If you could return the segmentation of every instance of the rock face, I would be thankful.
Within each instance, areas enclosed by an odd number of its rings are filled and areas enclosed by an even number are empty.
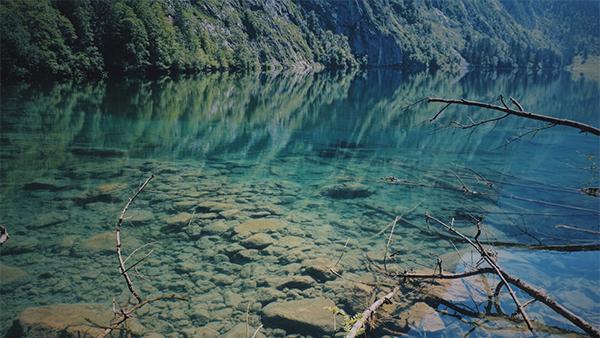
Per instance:
[[[62,337],[68,338],[75,337],[79,338],[96,337],[104,331],[97,326],[107,325],[113,317],[112,311],[109,307],[98,304],[58,304],[54,305],[28,308],[21,313],[11,328],[7,336],[12,336],[33,338]],[[141,335],[143,331],[143,327],[134,319],[129,319],[128,325],[133,335]]]
[[[360,183],[350,182],[343,182],[345,183],[336,184],[324,187],[321,192],[322,195],[327,196],[338,199],[346,199],[366,197],[372,195],[375,191],[371,188],[365,185]]]
[[[297,334],[310,335],[316,337],[334,334],[333,320],[332,313],[325,308],[335,306],[332,301],[324,298],[308,299],[271,303],[263,308],[263,318],[267,326],[285,329],[288,334]]]

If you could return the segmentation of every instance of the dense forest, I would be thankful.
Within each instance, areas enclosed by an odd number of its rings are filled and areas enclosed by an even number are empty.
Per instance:
[[[48,0],[13,0],[0,2],[0,35],[2,80],[39,77],[62,78],[99,78],[111,74],[141,75],[206,71],[223,69],[242,70],[265,68],[306,68],[317,66],[332,68],[351,68],[361,66],[385,66],[452,69],[469,64],[484,67],[528,67],[533,68],[556,67],[570,63],[574,55],[600,55],[600,1],[500,0],[475,1],[461,0],[374,0],[370,1],[284,0],[86,0],[70,1]],[[586,25],[574,24],[573,16]]]

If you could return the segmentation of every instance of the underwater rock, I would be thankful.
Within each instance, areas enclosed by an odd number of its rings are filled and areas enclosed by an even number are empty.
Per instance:
[[[256,301],[257,301],[264,305],[265,304],[271,303],[278,300],[279,299],[284,299],[285,297],[285,293],[275,289],[266,287],[268,288],[259,288],[256,294]]]
[[[178,227],[183,226],[188,224],[192,218],[192,215],[186,212],[183,212],[166,218],[165,221],[169,227]]]
[[[224,218],[230,220],[228,219],[233,219],[240,214],[240,210],[236,209],[228,209],[230,210],[226,210],[219,212],[219,215]]]
[[[318,257],[320,258],[308,259],[302,261],[303,270],[306,274],[312,277],[316,280],[320,282],[326,282],[324,281],[335,279],[335,275],[330,271],[330,267],[334,267],[335,263],[334,261],[324,257]],[[338,266],[337,271],[341,273],[341,266]]]
[[[374,189],[371,188],[366,185],[360,183],[352,182],[345,182],[342,183],[326,186],[321,190],[321,194],[332,198],[341,199],[345,199],[360,198],[367,197],[375,193]]]
[[[445,325],[437,311],[425,303],[423,302],[418,302],[411,307],[406,316],[406,321],[407,325],[419,331],[432,332],[439,331],[445,329]],[[404,319],[402,315],[401,316],[401,320]]]
[[[215,221],[203,228],[203,232],[207,233],[208,234],[219,235],[229,231],[230,227],[228,224],[222,221]]]
[[[240,323],[236,325],[222,336],[224,338],[234,338],[247,337],[246,333],[248,329],[249,335],[250,336],[255,332],[256,328],[251,326],[247,327],[245,323]],[[259,331],[255,337],[259,338],[266,338],[266,336]]]
[[[173,209],[177,211],[181,212],[185,211],[186,212],[190,211],[196,208],[197,204],[197,202],[193,200],[182,200],[184,201],[179,201],[174,203],[173,205]]]
[[[218,337],[220,336],[219,332],[209,327],[205,326],[204,327],[198,328],[192,328],[184,329],[183,331],[184,337],[189,338],[213,338]]]
[[[236,293],[229,291],[225,291],[223,295],[224,296],[225,304],[230,307],[235,308],[237,308],[239,304],[243,301],[242,297]]]
[[[141,338],[165,338],[165,336],[155,332],[149,332],[151,333],[147,333]]]
[[[279,230],[288,226],[287,222],[283,220],[271,218],[264,218],[260,219],[255,219],[249,220],[235,227],[234,231],[238,234],[245,236],[249,235],[253,233],[264,232],[271,232]]]
[[[294,276],[289,276],[282,279],[276,284],[276,288],[281,290],[285,288],[292,289],[299,289],[301,290],[309,288],[314,284],[315,280],[309,276],[293,275]]]
[[[488,294],[491,294],[495,291],[489,288],[496,284],[492,281],[487,280],[487,277],[483,275],[476,275],[470,277],[458,279],[440,279],[429,281],[423,286],[422,293],[433,298],[440,299],[455,303],[472,302],[482,303],[488,299]],[[429,274],[435,274],[434,270],[426,268],[416,270],[416,273]]]
[[[241,244],[245,247],[249,249],[262,249],[270,245],[274,242],[273,238],[267,234],[262,233],[259,233],[252,235],[241,242]]]
[[[289,235],[291,236],[285,236],[277,240],[277,245],[278,245],[285,248],[295,248],[300,246],[305,243],[304,242],[303,238],[297,236],[293,236]]]
[[[51,178],[38,178],[29,183],[24,185],[24,190],[30,191],[43,190],[52,191],[56,191],[68,188],[68,185],[64,181]]]
[[[184,230],[187,235],[192,239],[197,239],[201,237],[202,232],[202,228],[200,225],[196,224],[191,224],[190,226],[186,226]]]
[[[76,197],[72,200],[79,205],[84,205],[97,202],[108,203],[118,202],[122,200],[120,196],[123,191],[128,191],[128,187],[127,184],[121,183],[106,183],[102,184],[95,188],[87,191]]]
[[[374,289],[370,285],[354,282],[350,282],[350,280],[355,280],[371,284],[369,283],[375,284],[375,281],[372,275],[368,274],[362,274],[358,275],[354,274],[344,274],[349,279],[337,279],[324,283],[324,290],[330,292],[336,296],[340,301],[339,305],[353,313],[361,313],[365,308],[365,299],[369,299],[373,293]]]
[[[308,299],[278,302],[271,303],[263,308],[263,317],[265,324],[271,327],[284,329],[289,334],[296,334],[309,335],[317,337],[334,334],[332,313],[326,308],[336,306],[332,301],[324,298],[314,298]]]
[[[1,264],[0,262],[0,285],[4,286],[12,283],[13,282],[26,276],[27,274],[25,271],[19,268],[7,265]]]
[[[96,337],[105,330],[98,326],[108,325],[113,317],[112,310],[108,307],[98,304],[56,304],[48,306],[32,307],[25,309],[14,323],[6,336],[15,336],[33,338],[58,337],[72,338]],[[133,335],[141,335],[144,329],[135,318],[128,319],[128,328]]]
[[[37,249],[39,245],[39,241],[33,238],[26,237],[22,236],[15,236],[11,235],[10,239],[4,243],[0,249],[0,252],[2,255],[19,254],[31,252]]]
[[[228,203],[220,202],[209,201],[206,201],[202,202],[197,205],[200,211],[205,212],[217,212],[217,213],[222,211],[234,209],[238,209],[236,205]]]
[[[127,212],[127,219],[126,221],[133,224],[134,225],[144,225],[150,223],[153,219],[154,221],[154,214],[152,211],[146,210],[132,210]]]
[[[37,229],[46,227],[67,221],[69,217],[63,213],[55,212],[48,212],[37,216],[35,220],[31,225],[32,228]]]
[[[85,250],[100,253],[106,253],[104,254],[114,253],[116,249],[115,246],[115,232],[105,232],[103,233],[97,234],[89,238],[82,241],[80,246]],[[129,236],[126,237],[122,237],[122,245],[127,248],[133,250],[141,245],[139,241]]]
[[[195,216],[197,218],[203,220],[210,220],[215,219],[219,217],[219,214],[210,212],[208,213],[200,213]]]
[[[232,258],[232,262],[239,263],[248,262],[246,261],[255,260],[259,257],[259,251],[255,249],[245,249],[239,251],[235,253],[234,257]]]

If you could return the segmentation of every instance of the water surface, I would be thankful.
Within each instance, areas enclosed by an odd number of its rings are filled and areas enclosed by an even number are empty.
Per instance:
[[[447,127],[453,121],[491,117],[489,112],[450,106],[435,124],[428,121],[442,106],[422,104],[406,107],[425,96],[460,97],[497,103],[499,94],[516,97],[527,110],[599,125],[599,83],[571,77],[569,73],[525,74],[521,73],[411,74],[387,70],[353,74],[207,75],[195,78],[112,82],[83,85],[15,85],[3,87],[0,148],[0,221],[8,226],[12,240],[1,250],[1,264],[25,271],[17,280],[2,276],[0,326],[3,334],[22,310],[31,306],[81,302],[110,304],[112,298],[127,296],[115,264],[112,233],[120,209],[139,183],[152,173],[157,176],[136,202],[123,232],[127,253],[143,243],[153,243],[154,252],[135,279],[144,294],[171,292],[189,295],[191,302],[160,302],[139,319],[147,330],[177,336],[189,328],[206,326],[222,334],[246,320],[247,305],[252,326],[262,323],[262,308],[273,302],[318,297],[326,298],[353,314],[365,305],[347,280],[313,281],[309,287],[276,289],[277,279],[286,276],[307,275],[314,258],[335,262],[349,238],[350,242],[338,267],[347,277],[372,279],[364,254],[381,262],[387,238],[380,233],[397,215],[403,215],[391,243],[392,267],[402,269],[434,268],[437,255],[448,255],[467,248],[424,219],[427,213],[455,225],[464,232],[474,234],[474,219],[483,220],[485,239],[518,244],[576,244],[596,241],[598,235],[571,229],[575,227],[598,232],[598,199],[579,192],[582,187],[598,186],[598,138],[559,126],[509,142],[540,124],[515,118],[467,130]],[[544,288],[586,319],[600,326],[600,258],[596,252],[560,253],[499,247],[501,264],[522,278]],[[495,329],[522,327],[517,321],[484,326],[479,319],[459,318],[440,306],[446,330],[438,335],[495,335]],[[268,230],[274,244],[249,244],[236,227],[251,220],[273,220],[283,227]],[[549,326],[574,331],[573,327],[536,303],[529,308],[534,319]],[[330,193],[341,183],[363,189],[354,195]],[[268,336],[281,336],[287,333],[270,324],[262,331]],[[414,300],[408,301],[391,316],[399,317]],[[402,329],[415,336],[424,335],[417,329]],[[463,184],[478,194],[463,192]]]

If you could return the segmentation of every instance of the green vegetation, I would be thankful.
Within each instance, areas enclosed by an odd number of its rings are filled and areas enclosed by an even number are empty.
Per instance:
[[[99,78],[109,74],[148,75],[219,70],[245,70],[263,68],[306,68],[318,64],[331,68],[352,68],[361,65],[430,68],[454,68],[468,64],[484,67],[556,67],[570,63],[574,56],[600,55],[600,3],[596,1],[502,0],[477,1],[457,0],[400,0],[344,1],[308,0],[297,2],[290,0],[275,1],[195,0],[185,1],[163,0],[13,0],[0,2],[0,35],[2,79],[45,77],[54,78]]]

